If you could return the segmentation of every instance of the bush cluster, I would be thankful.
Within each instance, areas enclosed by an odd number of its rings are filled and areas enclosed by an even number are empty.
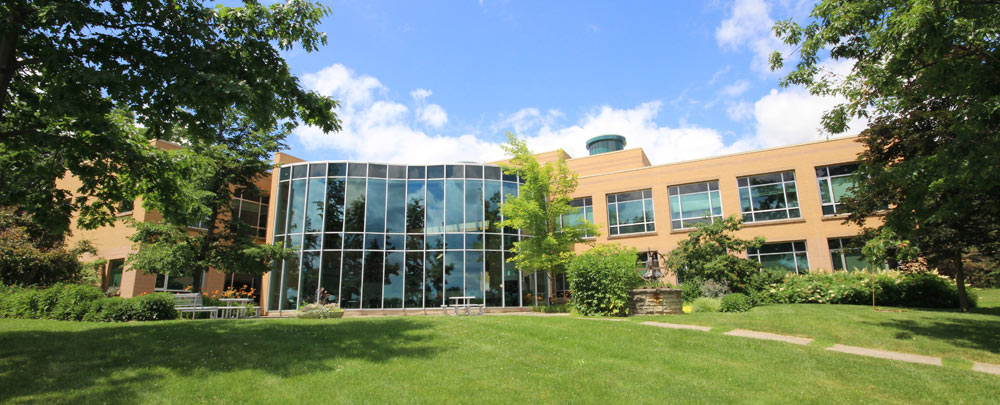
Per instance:
[[[168,293],[158,293],[127,299],[117,297],[109,298],[97,288],[89,285],[57,284],[49,288],[43,289],[12,287],[4,287],[0,292],[0,318],[42,319],[105,322],[143,321],[176,319],[178,314],[174,306],[173,296]]]
[[[692,312],[698,313],[711,312],[719,312],[721,305],[721,300],[716,298],[701,297],[694,300],[692,304]]]
[[[740,293],[735,293],[724,296],[721,300],[719,310],[721,312],[748,312],[753,306],[751,299],[747,295]]]
[[[820,303],[866,305],[872,303],[873,278],[870,273],[856,272],[835,272],[833,273],[816,273],[800,275],[789,274],[779,283],[771,283],[760,295],[764,302],[783,303]],[[874,276],[876,305],[933,308],[955,308],[959,306],[957,288],[951,280],[933,273],[906,274],[895,272],[881,272]],[[974,308],[978,298],[969,290],[969,305]]]
[[[628,249],[618,245],[600,245],[575,257],[571,262],[567,271],[567,276],[573,295],[574,308],[583,315],[626,316],[629,311],[629,291],[642,285],[643,281],[635,270],[637,254],[635,249]]]
[[[337,304],[308,304],[301,309],[297,315],[298,318],[311,319],[328,319],[343,318],[345,311]]]

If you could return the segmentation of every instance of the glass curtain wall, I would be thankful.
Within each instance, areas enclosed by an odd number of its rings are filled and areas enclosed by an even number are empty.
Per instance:
[[[449,303],[449,297],[472,296],[472,302],[494,307],[547,304],[545,274],[523,274],[508,260],[513,243],[522,238],[517,230],[501,227],[500,205],[509,197],[518,195],[520,179],[502,173],[499,167],[466,164],[411,166],[348,162],[311,162],[283,166],[279,171],[278,195],[274,197],[276,212],[274,241],[297,250],[296,258],[274,264],[270,279],[268,310],[295,310],[309,303],[338,303],[345,309],[439,308]]]

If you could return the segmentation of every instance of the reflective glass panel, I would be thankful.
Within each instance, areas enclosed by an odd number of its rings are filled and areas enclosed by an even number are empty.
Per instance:
[[[343,258],[341,289],[341,307],[348,309],[361,307],[361,287],[363,263],[363,252],[359,251],[344,251]]]
[[[407,183],[406,208],[407,233],[424,233],[425,210],[424,205],[425,183],[423,180],[412,180]]]
[[[403,304],[404,276],[404,254],[401,252],[387,252],[385,256],[384,281],[384,293],[383,308],[402,308]]]
[[[289,208],[289,215],[287,233],[303,233],[304,210],[306,186],[306,180],[292,180],[291,185]]]
[[[386,225],[386,232],[395,233],[401,233],[405,232],[404,226],[406,211],[405,207],[406,201],[406,180],[390,180],[388,185],[387,198]]]
[[[324,199],[326,190],[326,178],[311,178],[309,182],[308,199],[306,204],[305,227],[306,232],[318,232],[322,231],[323,223],[323,210],[325,203]]]
[[[423,257],[424,253],[421,251],[416,252],[407,252],[405,258],[405,291],[404,306],[407,308],[419,308],[423,307],[423,276],[424,270]]]
[[[338,249],[337,251],[326,251],[322,252],[322,271],[318,302],[323,304],[336,303],[338,302],[341,275],[340,273],[341,253]]]
[[[364,232],[365,214],[366,179],[362,178],[349,178],[347,185],[345,207],[345,231],[350,232]]]
[[[364,259],[364,269],[362,285],[362,308],[369,308],[374,309],[382,307],[383,268],[384,260],[384,253],[380,251],[366,251]]]
[[[366,203],[365,232],[385,232],[386,184],[386,180],[378,179],[368,179],[368,185]]]
[[[330,232],[339,232],[343,230],[344,216],[345,180],[340,178],[329,178],[327,182],[325,222],[325,231]]]

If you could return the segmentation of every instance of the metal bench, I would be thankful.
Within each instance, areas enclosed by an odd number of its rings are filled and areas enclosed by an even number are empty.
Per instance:
[[[202,294],[198,293],[183,293],[174,295],[175,307],[180,313],[182,319],[185,313],[190,313],[193,320],[196,313],[203,312],[208,312],[211,319],[215,319],[218,317],[219,307],[211,306],[209,307],[203,306]]]

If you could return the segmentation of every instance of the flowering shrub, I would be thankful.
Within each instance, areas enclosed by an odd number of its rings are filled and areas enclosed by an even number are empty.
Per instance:
[[[297,316],[299,318],[312,319],[327,319],[342,318],[344,315],[344,310],[337,304],[306,304],[299,312]]]
[[[787,275],[782,282],[769,284],[760,296],[763,301],[777,303],[820,303],[861,305],[872,304],[873,282],[876,305],[939,308],[958,308],[958,296],[956,287],[952,281],[935,273],[922,273],[908,274],[892,271],[884,271],[874,275],[862,272],[849,272],[817,273],[798,275],[792,274]],[[975,306],[976,298],[970,291],[970,306]]]

